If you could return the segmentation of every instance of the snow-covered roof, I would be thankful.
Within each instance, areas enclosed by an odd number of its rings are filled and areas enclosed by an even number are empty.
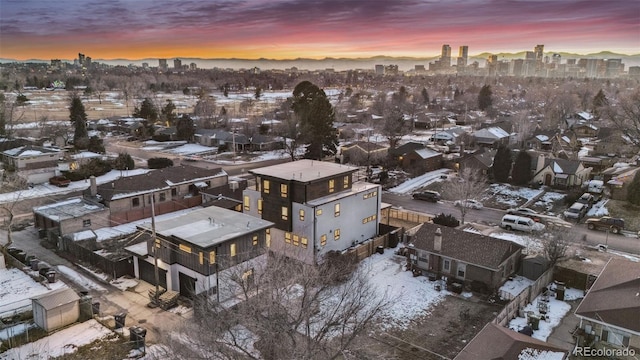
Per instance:
[[[549,137],[545,135],[537,135],[536,138],[540,141],[545,142],[543,141],[548,141],[549,139]]]
[[[88,151],[84,151],[79,153],[71,155],[71,158],[75,159],[88,158],[92,158],[101,157],[104,155]]]
[[[79,197],[55,203],[34,208],[32,212],[43,216],[54,221],[58,221],[80,217],[89,214],[106,210],[104,205],[87,201],[83,198]]]
[[[28,146],[23,146],[11,149],[5,150],[3,153],[4,155],[14,157],[22,157],[44,155],[48,155],[62,152],[63,150],[57,148],[49,147],[43,147],[39,146],[27,145]]]

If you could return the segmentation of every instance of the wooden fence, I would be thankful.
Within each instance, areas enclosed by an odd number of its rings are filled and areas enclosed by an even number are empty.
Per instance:
[[[385,248],[389,247],[389,244],[397,244],[399,240],[402,236],[402,229],[398,229],[391,232],[377,237],[363,243],[351,249],[347,250],[347,255],[355,256],[358,262],[370,256],[377,251],[378,247],[381,246]]]
[[[552,267],[544,273],[532,284],[519,293],[518,295],[514,296],[505,292],[501,292],[500,296],[511,300],[496,317],[493,321],[493,323],[506,327],[511,319],[515,318],[517,316],[520,309],[533,302],[546,286],[552,282],[554,272]]]
[[[416,212],[402,209],[389,208],[388,211],[382,211],[383,218],[387,216],[392,219],[396,219],[410,222],[419,223],[421,224],[425,222],[430,222],[434,218],[430,215]]]

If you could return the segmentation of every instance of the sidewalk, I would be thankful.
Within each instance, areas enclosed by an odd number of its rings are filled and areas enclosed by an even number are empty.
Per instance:
[[[571,310],[566,315],[558,326],[554,328],[551,334],[547,340],[547,342],[551,344],[572,352],[576,340],[573,336],[573,333],[579,324],[580,321],[574,313],[576,308],[582,299],[577,299],[579,300],[567,301],[571,306]]]

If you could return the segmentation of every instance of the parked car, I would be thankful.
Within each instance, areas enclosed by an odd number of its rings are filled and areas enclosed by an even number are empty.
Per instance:
[[[545,229],[545,225],[535,221],[528,217],[527,217],[508,214],[503,216],[501,223],[501,227],[507,230],[516,230],[528,232],[537,232],[541,231]]]
[[[578,221],[585,215],[588,209],[587,205],[579,202],[575,202],[573,205],[563,212],[564,217],[567,219],[572,219]]]
[[[625,224],[624,219],[605,216],[600,218],[590,218],[585,221],[589,230],[608,230],[615,234],[617,234],[625,228]]]
[[[435,191],[422,191],[424,192],[415,193],[413,194],[413,198],[419,200],[423,200],[432,202],[436,202],[440,200],[441,198],[441,194]]]
[[[577,201],[577,202],[585,204],[590,209],[595,202],[595,196],[589,193],[584,193]]]
[[[480,209],[483,208],[483,204],[480,202],[476,200],[470,199],[466,199],[468,200],[457,200],[454,202],[454,206],[458,207],[462,207],[463,205],[468,208],[476,209]]]
[[[587,183],[587,190],[589,193],[602,194],[604,186],[604,182],[601,180],[592,180]]]
[[[63,176],[55,176],[51,178],[50,177],[49,182],[52,186],[53,185],[60,187],[66,187],[70,185],[71,181],[65,177]]]
[[[540,217],[538,212],[529,208],[512,208],[507,211],[507,214],[528,217],[532,219],[537,222],[540,222]]]

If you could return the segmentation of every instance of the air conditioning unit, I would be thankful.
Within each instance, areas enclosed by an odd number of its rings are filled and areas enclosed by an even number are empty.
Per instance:
[[[238,181],[232,180],[233,181],[229,181],[229,185],[230,189],[235,191],[236,190],[239,188],[239,184]]]

